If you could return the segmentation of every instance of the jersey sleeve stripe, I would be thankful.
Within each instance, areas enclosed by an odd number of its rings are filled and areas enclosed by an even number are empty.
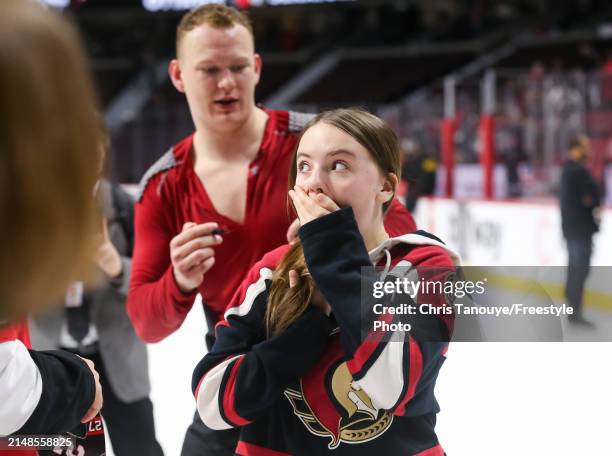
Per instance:
[[[18,338],[17,330],[15,326],[6,324],[0,320],[0,343],[5,342],[12,341]]]
[[[441,445],[436,445],[436,446],[423,451],[416,454],[413,456],[445,456],[445,453]]]
[[[423,356],[418,343],[410,337],[408,337],[409,364],[408,375],[408,379],[406,393],[403,399],[397,406],[395,410],[396,414],[401,416],[405,413],[406,405],[414,396],[416,392],[416,388],[423,370]]]
[[[227,367],[235,360],[244,355],[236,355],[225,360],[208,371],[200,381],[196,390],[196,404],[197,410],[202,420],[206,426],[214,430],[224,430],[232,428],[232,424],[227,422],[223,417],[219,405],[219,395],[222,383]]]
[[[361,343],[355,352],[352,359],[347,362],[347,366],[351,372],[354,378],[358,378],[362,376],[362,371],[367,368],[368,364],[372,363],[380,352],[382,346],[381,341],[384,336],[384,332],[380,331],[381,332],[371,332],[366,339],[366,340]],[[378,319],[386,323],[390,323],[393,319],[393,315],[389,314],[384,314]]]
[[[231,367],[231,370],[225,384],[223,399],[223,411],[227,419],[232,422],[236,426],[243,426],[249,423],[250,421],[243,418],[237,413],[235,406],[235,389],[238,370],[244,358],[245,357],[240,357],[235,361]]]
[[[241,301],[240,305],[231,308],[226,311],[224,316],[224,320],[233,315],[234,316],[241,317],[247,315],[250,311],[258,295],[259,295],[266,290],[266,280],[271,280],[273,272],[270,268],[262,268],[259,273],[260,274],[259,279],[255,282],[250,284],[246,290],[244,297]]]
[[[19,339],[7,342],[0,343],[0,436],[12,434],[22,428],[32,415],[37,406],[42,394],[42,376],[24,344]]]
[[[239,441],[235,451],[235,454],[239,456],[291,456],[290,454],[270,449],[242,441]]]

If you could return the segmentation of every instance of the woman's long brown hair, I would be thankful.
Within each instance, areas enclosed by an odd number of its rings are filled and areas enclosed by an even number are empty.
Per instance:
[[[311,302],[316,286],[308,270],[302,246],[298,241],[289,250],[273,274],[271,287],[266,314],[266,326],[269,338],[279,334],[301,316]],[[368,151],[383,175],[395,174],[399,180],[401,176],[399,141],[394,131],[381,119],[360,108],[344,108],[323,112],[312,119],[305,127],[302,134],[317,123],[323,122],[339,129],[351,136]],[[297,173],[297,145],[289,172],[288,189],[294,189]],[[298,283],[292,288],[289,284],[289,270],[295,270],[299,278]],[[383,214],[391,203],[391,199],[382,206]]]
[[[86,59],[76,31],[65,19],[34,2],[14,0],[3,0],[0,5],[0,126],[0,236],[3,246],[0,255],[0,319],[17,319],[57,299],[64,293],[69,280],[83,277],[90,264],[90,241],[96,225],[96,207],[92,192],[98,172],[100,133],[96,116],[97,104]]]

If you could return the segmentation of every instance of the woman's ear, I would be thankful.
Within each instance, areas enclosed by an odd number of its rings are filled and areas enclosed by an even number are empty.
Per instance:
[[[382,182],[382,186],[378,194],[381,204],[389,202],[393,197],[398,186],[399,181],[395,173],[388,173]]]

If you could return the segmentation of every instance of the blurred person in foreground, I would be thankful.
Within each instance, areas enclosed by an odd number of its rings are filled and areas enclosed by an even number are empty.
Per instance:
[[[174,146],[147,171],[141,182],[135,210],[135,226],[136,238],[128,303],[128,312],[139,336],[147,342],[159,342],[179,328],[190,310],[198,293],[202,295],[209,329],[222,319],[225,309],[251,266],[265,253],[287,242],[287,237],[296,235],[297,223],[291,224],[286,205],[286,185],[291,159],[301,127],[313,116],[293,112],[265,109],[255,105],[255,91],[262,69],[261,57],[255,53],[253,32],[248,17],[232,8],[220,5],[204,5],[186,14],[177,27],[176,58],[169,64],[169,73],[176,90],[185,93],[196,131]],[[184,455],[234,454],[238,434],[235,430],[213,431],[206,429],[196,413],[194,422],[188,430],[182,450]],[[393,235],[415,230],[414,221],[399,201],[393,200],[386,222]],[[207,337],[208,346],[212,346],[213,338],[211,333]]]
[[[104,405],[101,411],[104,417],[115,456],[128,456],[142,454],[149,456],[163,455],[163,451],[155,437],[153,406],[149,398],[150,386],[146,345],[137,337],[126,312],[125,305],[131,270],[131,260],[134,240],[133,211],[133,199],[118,184],[103,178],[97,182],[95,196],[102,219],[96,242],[90,254],[94,262],[98,278],[93,286],[88,286],[81,281],[74,281],[69,285],[64,302],[64,308],[42,315],[31,322],[31,337],[33,348],[62,349],[90,359],[95,363],[99,372],[104,398]],[[104,157],[108,144],[108,139],[101,146],[101,156]]]
[[[569,322],[593,328],[594,324],[583,317],[583,298],[584,286],[589,273],[592,250],[592,237],[599,230],[600,204],[600,194],[598,185],[585,165],[590,153],[590,140],[585,136],[577,136],[570,141],[568,159],[564,165],[561,176],[560,191],[560,197],[562,232],[567,244],[568,254],[568,265],[565,292],[568,303],[573,309],[573,313],[569,318]]]
[[[41,310],[39,303],[47,303],[59,298],[71,278],[84,273],[88,268],[88,251],[96,223],[95,206],[92,194],[97,178],[97,148],[99,133],[95,112],[96,106],[89,73],[76,31],[59,16],[30,1],[5,0],[0,3],[0,135],[0,236],[3,244],[0,260],[0,436],[15,434],[55,434],[67,431],[95,417],[102,405],[102,391],[93,363],[70,353],[58,351],[42,352],[31,350],[26,316]]]

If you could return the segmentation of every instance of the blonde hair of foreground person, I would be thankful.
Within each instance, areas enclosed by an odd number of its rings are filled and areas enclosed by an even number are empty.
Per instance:
[[[90,264],[87,254],[97,220],[93,192],[98,170],[99,129],[95,113],[96,105],[89,72],[79,38],[74,28],[57,14],[29,0],[1,0],[0,5],[0,240],[0,321],[17,319],[60,297],[64,293],[69,280],[83,277]]]

